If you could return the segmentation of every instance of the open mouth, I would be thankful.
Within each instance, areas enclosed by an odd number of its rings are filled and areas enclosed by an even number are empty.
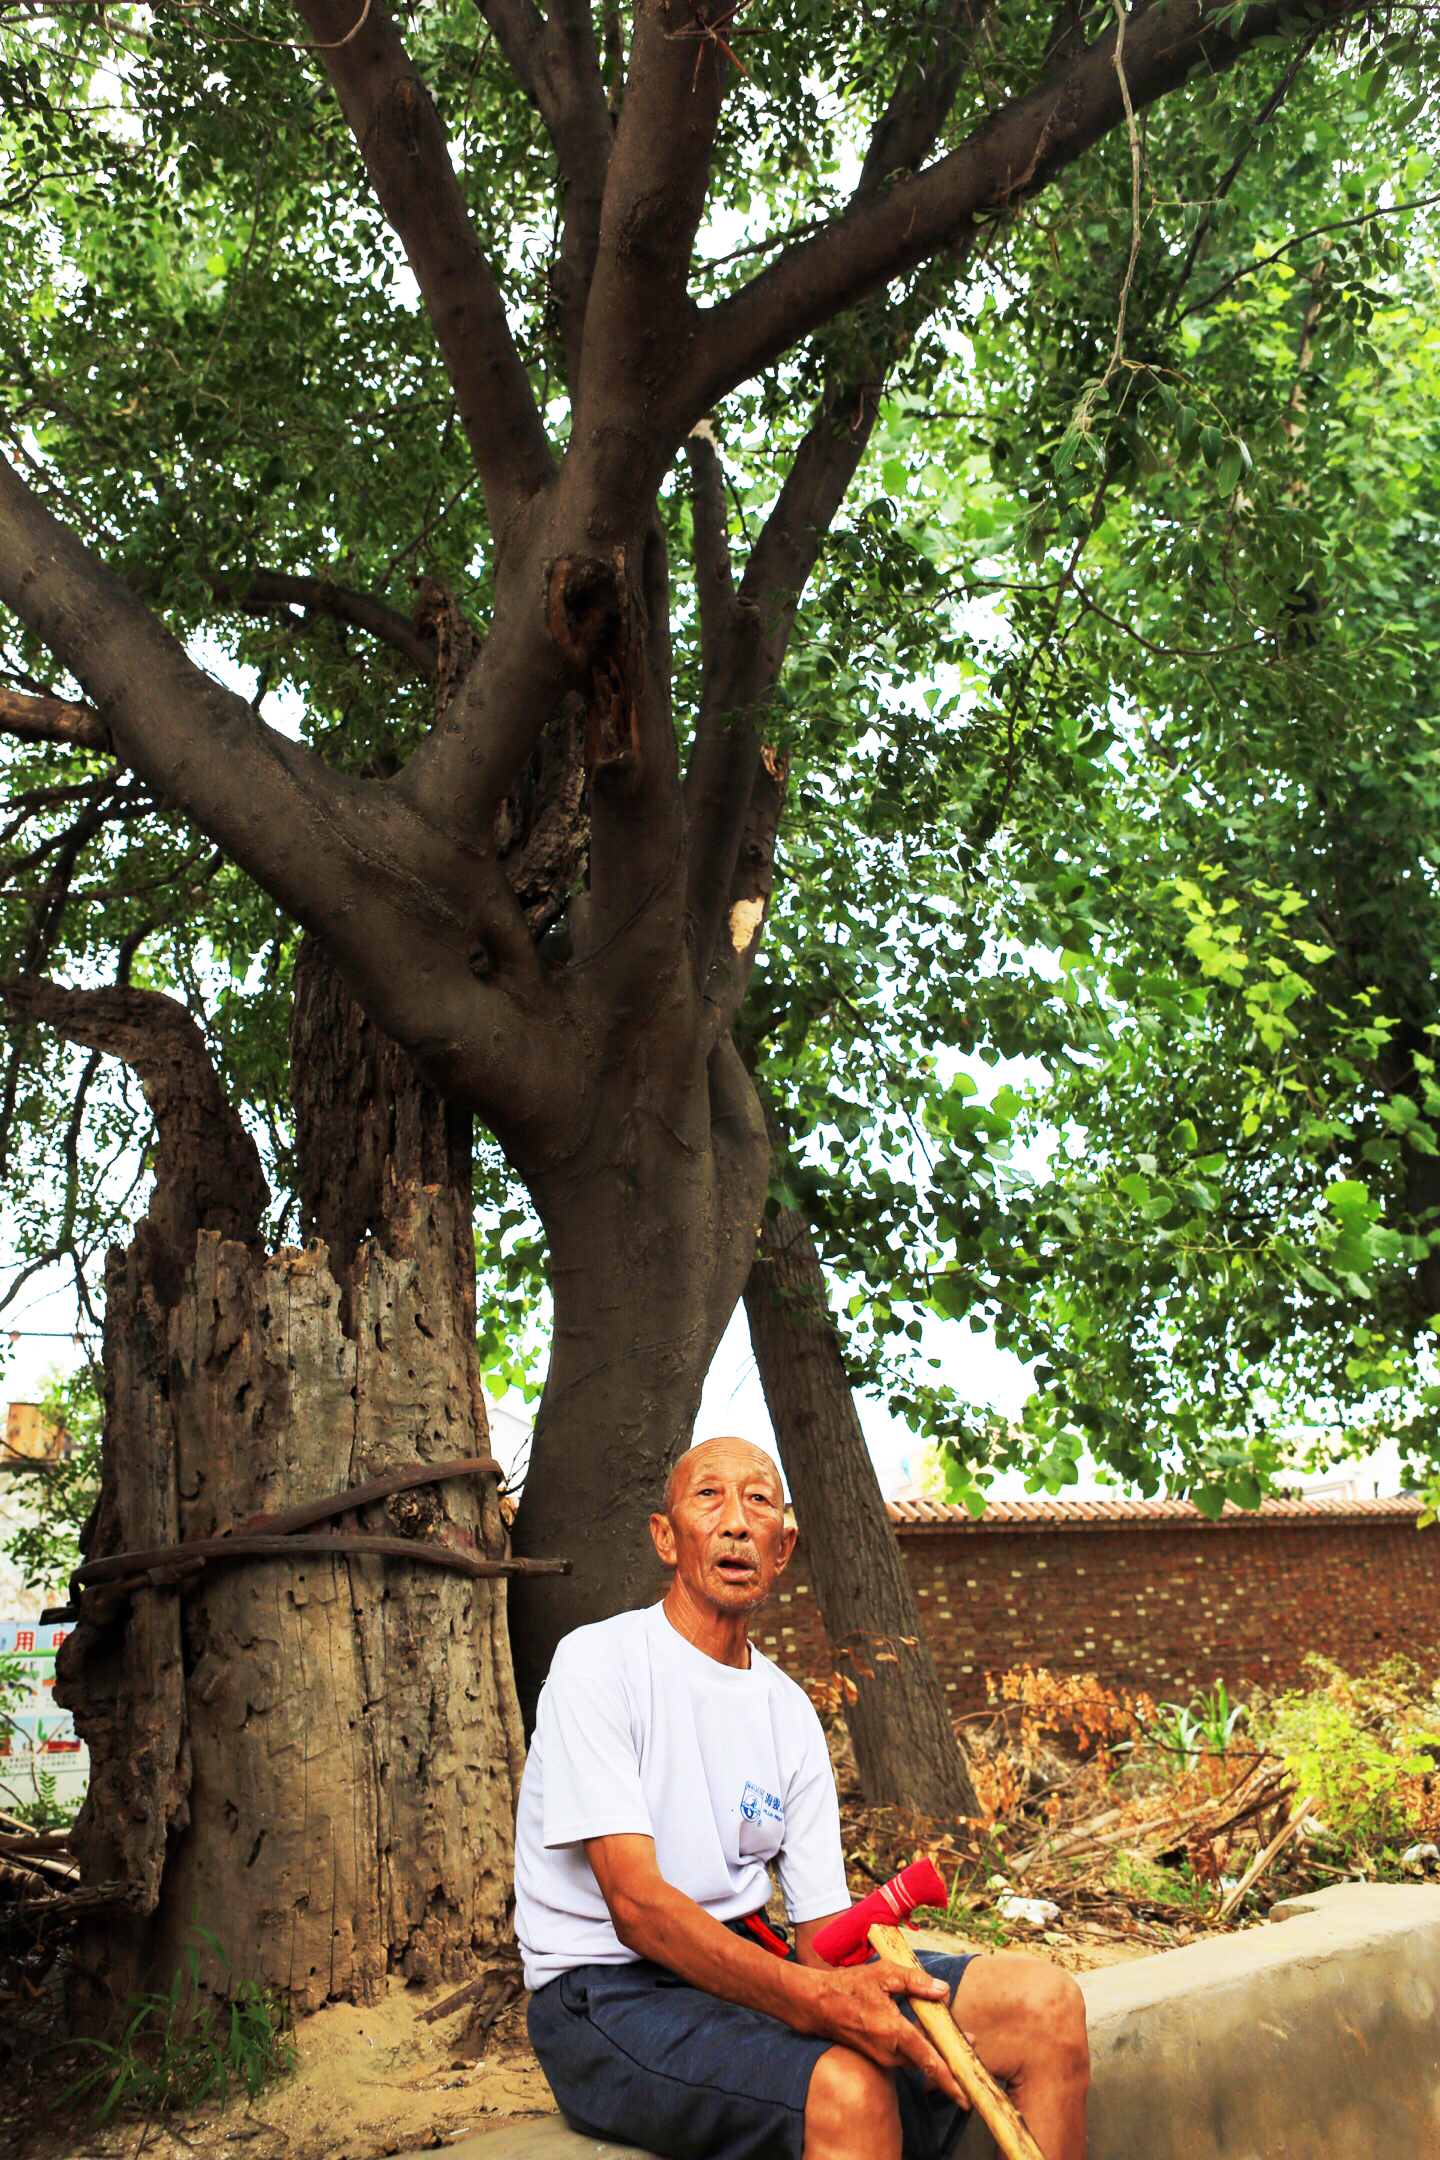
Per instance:
[[[747,1582],[754,1579],[756,1572],[754,1561],[734,1556],[720,1558],[716,1563],[717,1572],[725,1579],[734,1582]]]

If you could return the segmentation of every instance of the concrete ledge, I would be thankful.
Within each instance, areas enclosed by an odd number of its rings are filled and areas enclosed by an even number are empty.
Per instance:
[[[1440,2160],[1440,1888],[1343,1885],[1275,1908],[1271,1925],[1080,1976],[1087,2003],[1094,2073],[1089,2119],[1090,2160]],[[557,2117],[464,2138],[449,2149],[462,2160],[598,2160],[632,2150],[576,2136]],[[993,2160],[994,2145],[978,2121],[966,2133],[957,2160]]]
[[[1086,1998],[1094,2074],[1089,2116],[1091,2160],[1440,2160],[1440,1888],[1343,1885],[1275,1908],[1285,1921],[1079,1976]],[[993,2143],[977,2124],[961,2145],[965,2160],[992,2160]]]

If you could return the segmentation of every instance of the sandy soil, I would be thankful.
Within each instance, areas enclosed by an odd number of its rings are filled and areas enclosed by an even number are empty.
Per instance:
[[[468,2008],[436,2024],[420,2023],[420,2012],[452,1990],[422,1992],[392,1980],[383,2003],[366,2009],[338,2003],[305,2020],[294,2036],[298,2060],[294,2076],[274,2083],[252,2103],[233,2099],[223,2114],[212,2108],[147,2126],[137,2120],[43,2132],[30,2148],[35,2160],[377,2160],[377,2156],[440,2146],[502,2120],[554,2112],[554,2103],[525,2037],[523,2003],[512,2006],[491,2031],[477,2060],[467,2056]]]
[[[252,2104],[234,2101],[224,2115],[210,2109],[160,2126],[131,2121],[50,2133],[31,2148],[36,2160],[380,2160],[380,2156],[441,2148],[458,2137],[515,2119],[555,2112],[554,2102],[525,2037],[523,2001],[506,2011],[489,2034],[478,2061],[467,2056],[468,2007],[435,2024],[420,2023],[420,2014],[449,1990],[424,1993],[392,1980],[383,2003],[369,2009],[337,2004],[306,2020],[295,2036],[298,2059],[295,2076],[272,2086]],[[1146,1944],[1089,1940],[1060,1932],[1058,1939],[1035,1941],[1023,1947],[1070,1970],[1084,1970],[1154,1953]],[[920,1930],[913,1936],[917,1947],[949,1951],[982,1947],[955,1936]]]

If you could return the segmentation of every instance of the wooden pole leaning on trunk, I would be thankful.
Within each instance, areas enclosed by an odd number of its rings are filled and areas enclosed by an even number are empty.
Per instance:
[[[1044,2155],[1005,2091],[981,2062],[947,2005],[921,1998],[909,1998],[918,2023],[942,2057],[968,2100],[991,2132],[1002,2160],[1044,2160]],[[904,1968],[923,1969],[903,1929],[875,1924],[868,1933],[871,1946],[881,1959]]]

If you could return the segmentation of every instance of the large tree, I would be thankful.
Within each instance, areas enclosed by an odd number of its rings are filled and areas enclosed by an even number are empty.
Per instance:
[[[65,1154],[107,1052],[138,1074],[160,1134],[150,1218],[107,1274],[107,1464],[89,1557],[166,1544],[378,1478],[388,1529],[453,1556],[386,1575],[379,1551],[225,1569],[176,1607],[148,1578],[88,1602],[67,1667],[98,1769],[84,1856],[146,1915],[135,1954],[172,1962],[195,1899],[246,1915],[242,1964],[310,2001],[458,1959],[503,1913],[504,1839],[457,1852],[467,1807],[498,1824],[517,1755],[500,1605],[482,1570],[505,1565],[492,1479],[399,1489],[408,1467],[482,1456],[469,1241],[469,1123],[478,1116],[531,1196],[548,1244],[554,1329],[516,1547],[574,1572],[530,1581],[515,1606],[520,1696],[532,1701],[558,1633],[648,1593],[647,1506],[690,1429],[708,1360],[749,1273],[770,1163],[764,1119],[733,1033],[761,944],[791,755],[773,708],[809,575],[874,432],[885,382],[929,323],[960,328],[1024,204],[1091,154],[1138,176],[1148,107],[1245,59],[1269,79],[1359,11],[1352,2],[1033,12],[948,1],[891,18],[642,0],[632,14],[491,0],[482,38],[457,6],[394,21],[375,0],[310,0],[237,19],[169,7],[14,24],[5,61],[6,124],[20,174],[3,237],[10,458],[0,466],[0,595],[18,627],[4,724],[32,747],[18,763],[21,885],[9,942],[16,1035],[3,1110],[9,1137],[38,1024],[86,1047]],[[242,1065],[247,997],[293,964],[292,925],[307,933],[290,1030],[295,1124],[287,1175],[312,1243],[269,1255],[262,1166],[177,1005],[146,978],[146,947],[191,939],[191,978],[243,945],[261,957],[232,992]],[[144,831],[166,858],[149,881],[82,881]],[[207,667],[206,636],[257,670],[249,697]],[[747,466],[750,515],[732,516],[718,441]],[[282,1738],[324,1758],[312,1815]]]

